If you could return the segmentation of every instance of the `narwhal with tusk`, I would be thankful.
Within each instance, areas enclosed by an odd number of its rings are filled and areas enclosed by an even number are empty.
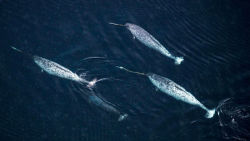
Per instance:
[[[194,105],[198,106],[203,109],[207,112],[205,116],[207,118],[211,118],[213,117],[215,113],[215,109],[209,109],[207,108],[200,102],[189,92],[187,91],[182,87],[171,80],[169,79],[153,73],[146,73],[148,74],[132,71],[127,69],[121,66],[117,66],[118,69],[124,70],[128,72],[137,74],[145,76],[147,76],[151,83],[161,91],[173,97],[178,100]]]
[[[92,81],[88,81],[83,78],[82,78],[75,73],[72,72],[72,71],[57,63],[49,60],[45,58],[35,55],[31,55],[23,52],[23,51],[12,46],[11,47],[12,49],[19,52],[23,53],[33,58],[33,61],[44,71],[51,75],[53,75],[62,78],[67,79],[78,82],[78,83],[85,84],[90,88],[94,86],[96,82],[104,80],[105,78],[97,80],[98,79],[93,79]]]
[[[113,23],[108,23],[110,24],[118,26],[122,26],[127,28],[132,34],[134,39],[136,38],[142,43],[148,47],[155,50],[168,57],[174,60],[176,65],[182,64],[180,63],[185,60],[184,59],[183,57],[177,57],[173,55],[157,40],[149,33],[141,27],[137,25],[129,23],[126,23],[125,25]]]

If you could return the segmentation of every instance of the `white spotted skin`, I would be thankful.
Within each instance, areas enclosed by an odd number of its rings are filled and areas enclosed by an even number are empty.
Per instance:
[[[43,70],[49,74],[63,78],[79,82],[83,81],[83,79],[79,77],[79,76],[68,69],[55,62],[49,60],[38,56],[34,56],[33,58],[35,63]]]
[[[207,118],[211,118],[214,116],[216,109],[208,109],[194,97],[191,93],[186,91],[185,89],[177,84],[171,80],[167,78],[158,75],[156,74],[150,73],[146,75],[148,76],[148,77],[152,83],[154,85],[161,91],[173,97],[178,100],[180,100],[184,102],[189,103],[189,104],[198,106],[203,109],[207,111],[206,115],[204,116]]]
[[[155,50],[168,57],[172,59],[175,59],[175,57],[169,53],[169,51],[157,40],[149,33],[145,30],[139,26],[134,24],[128,23],[125,24],[125,25],[127,28],[132,34],[132,35],[136,38],[142,43],[148,47]]]
[[[178,100],[180,100],[187,103],[194,105],[200,106],[202,108],[206,108],[189,92],[188,92],[182,87],[177,84],[171,80],[167,78],[158,75],[156,74],[150,73],[147,75],[150,80],[153,84],[154,85],[161,91],[173,97]]]

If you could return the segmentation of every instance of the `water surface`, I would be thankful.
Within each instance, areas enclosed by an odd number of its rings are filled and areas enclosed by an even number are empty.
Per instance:
[[[136,0],[118,1],[53,0],[22,0],[0,0],[0,90],[0,134],[1,140],[61,140],[74,141],[78,140],[91,141],[135,141],[142,140],[159,141],[190,140],[194,141],[217,140],[248,140],[250,128],[245,127],[249,121],[249,81],[250,75],[249,50],[250,21],[248,16],[250,7],[249,2],[228,0],[219,1],[213,0],[206,1],[160,0],[134,1]],[[30,53],[38,55],[54,61],[78,73],[87,72],[87,79],[107,77],[112,77],[120,80],[103,81],[95,87],[96,93],[114,105],[122,112],[129,114],[128,119],[118,123],[116,115],[90,104],[86,99],[88,92],[75,83],[52,76],[41,72],[40,68],[33,63],[31,59],[9,49],[11,45]],[[156,90],[147,78],[128,73],[115,69],[113,65],[121,65],[140,72],[152,72],[171,79],[182,86],[209,108],[217,107],[221,102],[221,115],[209,120],[204,118],[205,112],[199,108],[180,102]],[[142,27],[150,33],[158,40],[171,52],[177,56],[183,56],[185,60],[180,66],[174,65],[173,61],[146,47],[137,40],[133,40],[131,33],[125,28],[108,25],[109,21],[124,24],[128,22],[136,24]],[[92,59],[85,61],[80,61],[84,58],[93,56],[105,57],[105,59]],[[229,98],[229,101],[222,101]]]

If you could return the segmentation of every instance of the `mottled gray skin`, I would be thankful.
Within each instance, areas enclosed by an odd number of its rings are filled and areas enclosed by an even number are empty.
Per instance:
[[[149,33],[145,30],[139,26],[134,24],[128,23],[125,24],[125,25],[130,32],[132,33],[134,38],[136,38],[145,45],[152,49],[153,49],[160,52],[162,54],[172,59],[175,59],[175,57],[169,53],[169,51],[158,41]]]
[[[125,117],[126,119],[128,115],[126,114],[122,114],[113,106],[99,97],[93,94],[94,95],[90,95],[88,99],[89,99],[89,102],[94,104],[109,112],[111,112],[119,115],[118,121],[121,121],[125,119]]]
[[[182,87],[177,84],[171,80],[169,79],[156,74],[151,73],[147,74],[147,75],[149,79],[153,84],[154,85],[161,91],[173,97],[178,100],[180,100],[187,103],[194,105],[200,106],[203,109],[207,111],[210,111],[201,103],[189,92],[188,92]]]
[[[94,104],[104,109],[105,110],[109,111],[110,112],[117,113],[115,114],[120,114],[120,113],[116,108],[109,104],[107,102],[95,95],[90,95],[89,98],[89,102]]]
[[[68,69],[64,67],[59,64],[44,58],[38,56],[34,56],[33,58],[35,63],[43,70],[48,73],[52,75],[67,79],[79,82],[83,82],[88,83],[87,81],[79,77],[79,76]]]

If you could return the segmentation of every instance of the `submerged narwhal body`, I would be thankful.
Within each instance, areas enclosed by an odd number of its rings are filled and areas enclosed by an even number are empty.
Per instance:
[[[184,60],[183,57],[176,57],[169,52],[164,46],[149,33],[141,27],[137,25],[129,23],[127,23],[124,25],[117,24],[113,23],[109,23],[111,24],[121,26],[125,26],[132,34],[134,39],[135,38],[136,38],[142,43],[148,47],[155,50],[168,57],[174,60],[175,60],[175,64],[179,65]]]
[[[92,94],[88,96],[88,99],[89,103],[92,103],[99,107],[100,107],[105,110],[109,112],[111,112],[119,115],[118,121],[121,121],[127,118],[129,116],[125,113],[123,114],[112,105],[110,103],[94,94]]]
[[[204,116],[207,118],[211,118],[213,117],[215,113],[215,109],[211,109],[211,110],[207,108],[194,97],[191,93],[187,91],[182,87],[171,80],[169,79],[153,73],[143,74],[145,73],[136,72],[132,71],[120,66],[118,66],[118,68],[129,72],[134,73],[141,75],[147,76],[151,83],[161,91],[173,97],[178,100],[180,100],[189,104],[198,106],[207,111],[206,115]]]
[[[91,81],[88,81],[82,78],[75,73],[74,73],[70,70],[59,64],[50,60],[44,58],[36,55],[32,55],[28,54],[27,55],[32,57],[34,61],[41,69],[49,74],[62,78],[67,79],[81,83],[85,83],[88,84],[88,87],[92,87],[98,80],[95,79]],[[10,47],[13,49],[19,52],[23,53],[22,51],[14,47]]]

